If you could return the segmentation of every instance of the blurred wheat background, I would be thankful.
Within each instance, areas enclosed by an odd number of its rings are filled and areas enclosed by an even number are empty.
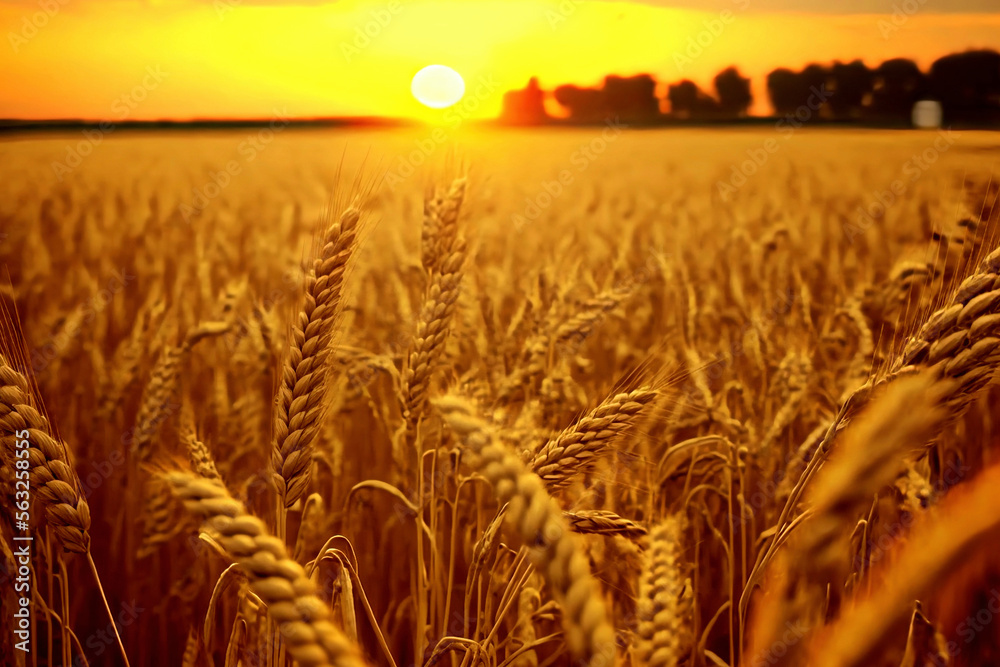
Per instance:
[[[238,149],[249,131],[203,134],[134,132],[106,138],[58,181],[51,165],[67,158],[65,138],[25,134],[0,142],[0,253],[6,314],[0,376],[0,424],[3,440],[3,608],[15,609],[14,504],[15,441],[30,431],[35,634],[26,655],[5,630],[0,652],[11,665],[124,665],[109,614],[115,618],[130,665],[428,665],[522,667],[557,665],[992,665],[1000,660],[997,528],[1000,518],[996,369],[1000,358],[999,212],[994,134],[801,130],[792,141],[767,130],[625,130],[596,145],[593,129],[482,132],[423,154],[409,177],[399,175],[426,131],[312,131],[287,128],[250,157]],[[770,138],[779,147],[754,169],[743,167]]]

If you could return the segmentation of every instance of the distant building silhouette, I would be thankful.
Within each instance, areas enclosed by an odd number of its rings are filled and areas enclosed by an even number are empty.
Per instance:
[[[942,124],[943,116],[941,104],[935,100],[920,100],[914,106],[912,112],[912,123],[915,127],[922,128],[940,128]]]
[[[503,105],[501,115],[501,120],[506,123],[528,125],[543,124],[550,119],[544,108],[544,93],[541,89],[537,77],[532,77],[524,89],[508,91],[503,97]]]

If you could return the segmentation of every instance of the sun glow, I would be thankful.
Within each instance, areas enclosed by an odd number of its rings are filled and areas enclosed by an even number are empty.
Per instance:
[[[465,82],[459,73],[452,68],[442,65],[430,65],[415,73],[411,83],[411,92],[416,99],[427,107],[435,109],[441,109],[449,107],[461,100],[465,92]]]
[[[449,119],[490,119],[500,114],[504,91],[522,88],[535,75],[547,91],[563,83],[598,86],[606,74],[652,73],[664,86],[686,77],[710,90],[715,73],[733,64],[754,80],[755,113],[770,111],[762,78],[775,66],[802,67],[806,53],[810,61],[850,60],[863,54],[868,66],[903,54],[927,68],[935,57],[976,44],[993,48],[1000,33],[1000,16],[918,13],[889,41],[880,36],[878,15],[834,15],[746,10],[706,47],[697,42],[720,13],[672,6],[681,2],[518,0],[330,0],[218,2],[199,0],[158,0],[154,3],[106,0],[67,4],[54,18],[28,10],[24,2],[0,2],[0,21],[9,47],[0,51],[0,116],[27,118],[75,118],[123,120],[117,100],[127,95],[137,103],[128,106],[127,120],[360,116],[383,116],[452,124]],[[465,80],[465,94],[449,107],[429,106],[415,98],[411,85],[415,71],[431,63],[452,64]],[[162,73],[162,85],[147,86],[147,67]],[[760,34],[780,36],[766,50],[759,49]],[[47,21],[41,28],[30,21],[39,15]]]

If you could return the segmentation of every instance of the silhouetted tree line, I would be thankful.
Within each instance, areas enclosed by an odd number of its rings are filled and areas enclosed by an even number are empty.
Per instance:
[[[792,115],[805,105],[813,118],[882,123],[909,123],[914,103],[927,98],[941,103],[945,124],[1000,124],[1000,54],[992,50],[975,50],[943,56],[934,62],[926,73],[911,60],[900,58],[885,61],[872,70],[860,60],[829,65],[809,64],[798,72],[785,68],[776,69],[766,76],[766,93],[776,116]],[[668,119],[727,120],[745,117],[753,101],[750,82],[733,66],[715,76],[711,93],[688,79],[662,86],[648,73],[630,77],[607,76],[600,87],[560,86],[551,91],[551,98],[568,113],[570,122],[593,123],[616,117],[627,123],[657,123]],[[546,94],[534,77],[525,89],[506,93],[501,120],[521,124],[538,124],[554,121],[546,110]]]

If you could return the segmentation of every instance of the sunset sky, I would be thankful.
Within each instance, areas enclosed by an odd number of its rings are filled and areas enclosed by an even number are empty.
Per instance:
[[[0,19],[5,43],[0,48],[0,118],[84,118],[93,120],[300,117],[354,115],[432,118],[409,94],[413,73],[432,62],[451,66],[465,77],[468,92],[460,113],[479,118],[497,115],[504,90],[521,87],[535,74],[546,89],[565,82],[594,86],[608,73],[650,73],[663,83],[689,78],[707,87],[716,72],[733,63],[753,79],[756,114],[769,111],[762,78],[771,68],[860,57],[871,67],[892,56],[912,57],[924,68],[940,55],[973,47],[1000,48],[1000,2],[996,0],[838,0],[660,0],[644,2],[571,0],[392,0],[334,2],[257,0],[60,0],[0,0]],[[702,53],[687,50],[701,32]]]

